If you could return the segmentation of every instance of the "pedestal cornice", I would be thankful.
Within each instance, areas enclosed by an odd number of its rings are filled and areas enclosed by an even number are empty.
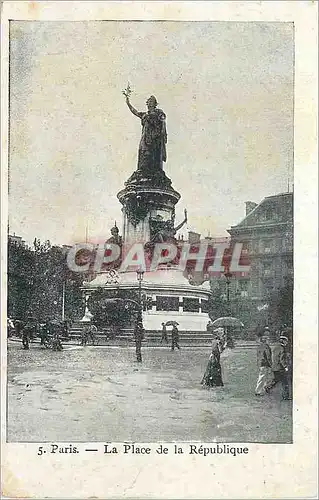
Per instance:
[[[143,198],[147,198],[151,197],[160,201],[165,199],[169,199],[174,205],[178,202],[181,197],[180,193],[179,193],[172,188],[151,187],[140,185],[128,185],[116,195],[122,205],[124,205],[129,198],[137,196],[142,196]]]

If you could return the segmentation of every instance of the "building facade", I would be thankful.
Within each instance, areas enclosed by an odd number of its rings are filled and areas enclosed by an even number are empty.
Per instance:
[[[271,303],[281,290],[293,281],[293,193],[284,193],[264,198],[261,203],[246,202],[246,215],[240,223],[231,227],[228,231],[231,237],[231,244],[238,242],[243,244],[242,255],[247,257],[250,263],[250,272],[232,280],[230,290],[232,311],[233,315],[239,314],[243,322],[252,327],[265,324],[277,327],[275,319],[271,317]]]

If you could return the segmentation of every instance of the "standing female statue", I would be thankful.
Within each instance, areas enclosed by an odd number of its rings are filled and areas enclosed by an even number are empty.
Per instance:
[[[130,110],[133,114],[141,119],[142,129],[142,134],[139,146],[138,157],[138,164],[137,169],[146,172],[159,169],[163,169],[163,162],[166,162],[166,149],[167,137],[165,120],[166,116],[162,110],[157,108],[157,101],[154,96],[150,96],[146,102],[148,110],[147,112],[139,112],[132,106],[129,99],[130,91],[123,92],[126,97],[126,102]]]

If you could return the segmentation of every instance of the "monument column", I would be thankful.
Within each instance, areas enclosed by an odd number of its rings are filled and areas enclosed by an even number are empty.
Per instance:
[[[131,105],[130,98],[131,90],[129,86],[123,92],[126,98],[126,103],[131,113],[140,119],[142,127],[142,133],[138,150],[137,168],[126,182],[124,189],[119,192],[117,196],[122,205],[123,221],[123,238],[125,245],[129,246],[137,242],[145,243],[154,241],[156,234],[162,231],[170,232],[174,237],[175,206],[181,195],[172,188],[171,181],[164,172],[163,165],[167,158],[166,151],[167,136],[166,129],[166,116],[163,110],[158,108],[156,98],[152,95],[146,102],[148,111],[138,111]],[[161,241],[166,239],[161,237]]]

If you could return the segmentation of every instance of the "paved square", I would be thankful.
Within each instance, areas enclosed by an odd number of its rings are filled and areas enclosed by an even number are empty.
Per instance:
[[[119,347],[77,347],[68,346],[61,352],[55,352],[32,345],[29,351],[22,350],[20,343],[9,342],[8,353],[8,441],[67,442],[85,441],[114,442],[128,441],[147,442],[168,441],[237,442],[292,443],[292,401],[281,401],[279,390],[262,398],[256,398],[254,391],[257,376],[256,357],[255,349],[237,348],[223,352],[221,359],[225,388],[203,389],[200,382],[207,364],[209,348],[186,348],[173,352],[168,348],[143,348],[143,365],[136,364],[134,348]]]

